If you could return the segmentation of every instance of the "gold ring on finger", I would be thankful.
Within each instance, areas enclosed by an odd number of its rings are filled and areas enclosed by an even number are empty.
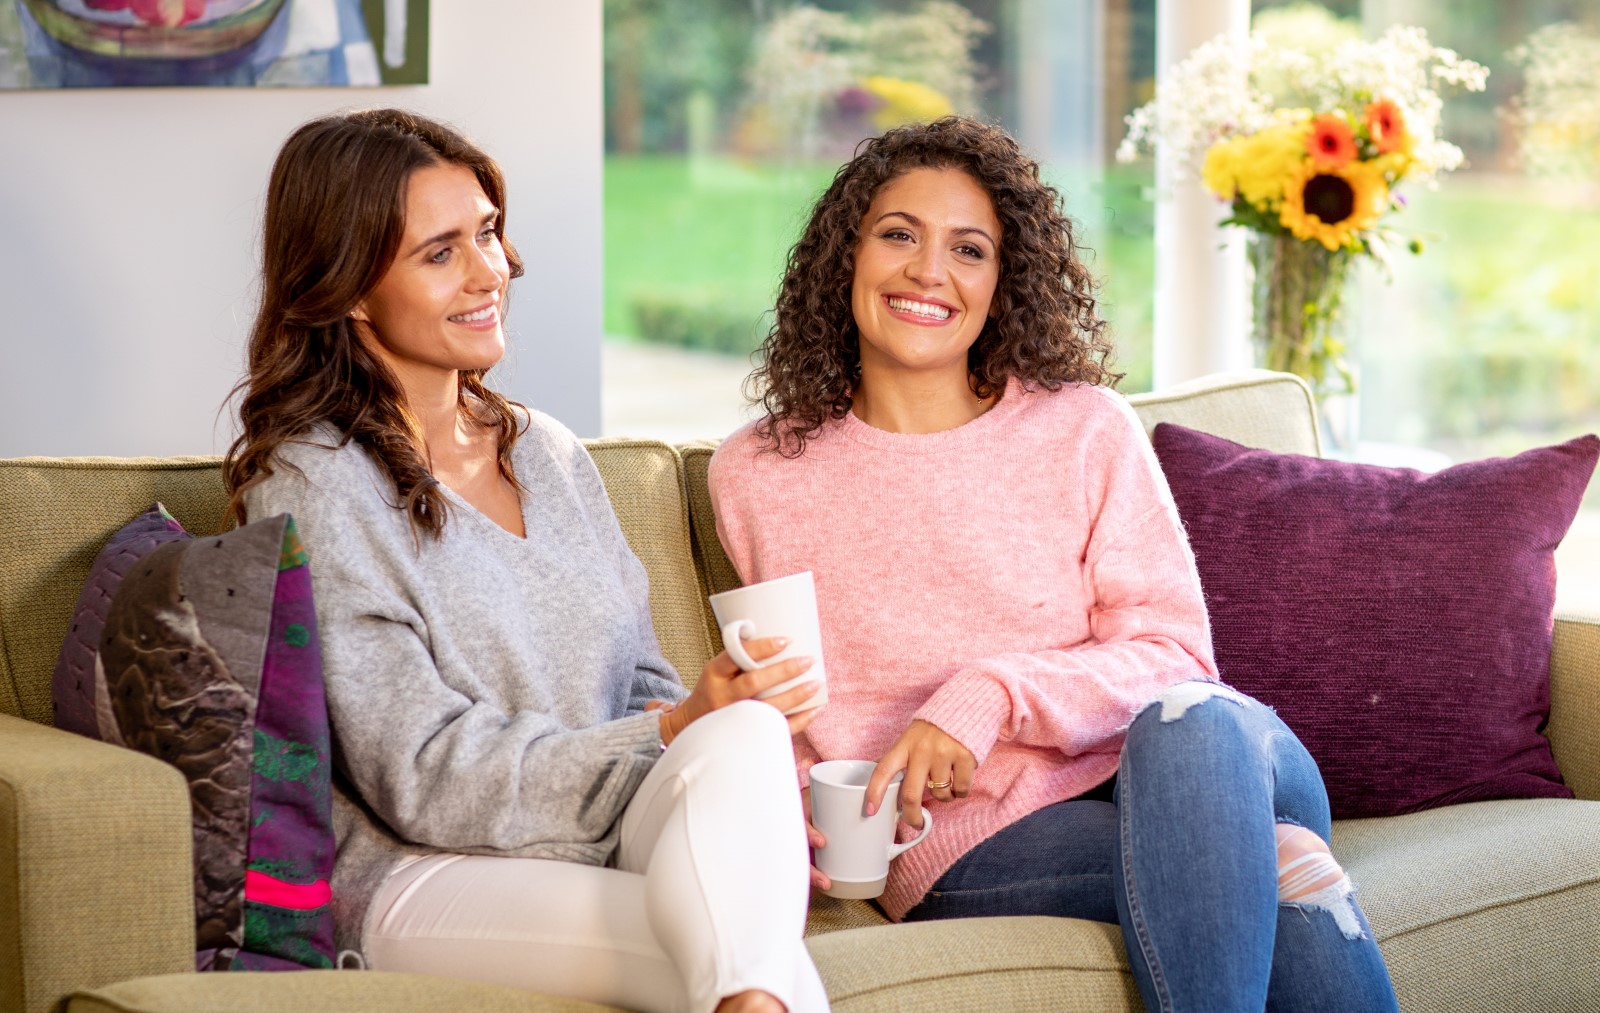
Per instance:
[[[927,783],[927,787],[931,790],[943,790],[951,787],[952,781],[948,779],[942,781],[936,782],[930,779]]]

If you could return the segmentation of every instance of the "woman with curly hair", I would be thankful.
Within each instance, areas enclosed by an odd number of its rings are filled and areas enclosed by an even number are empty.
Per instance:
[[[1270,709],[1218,683],[1201,586],[1174,504],[1137,416],[1113,388],[1106,331],[1061,198],[1006,133],[968,118],[898,128],[866,143],[824,192],[788,262],[762,364],[754,374],[766,415],[730,436],[711,460],[710,483],[721,541],[745,582],[813,570],[829,671],[829,704],[796,742],[800,780],[817,760],[878,757],[866,804],[875,812],[896,773],[905,772],[898,802],[914,824],[924,803],[937,815],[928,840],[895,861],[880,905],[894,920],[1038,914],[1118,922],[1144,1002],[1150,1010],[1394,1010],[1396,1000],[1374,938],[1328,845],[1331,815],[1316,763]],[[813,868],[813,883],[842,897],[862,894]]]
[[[592,458],[565,426],[497,395],[484,379],[506,350],[502,321],[509,286],[522,264],[505,234],[506,184],[495,161],[450,127],[401,110],[379,108],[308,122],[287,139],[272,170],[266,201],[261,305],[250,340],[239,435],[223,467],[237,519],[292,513],[310,556],[335,762],[333,910],[337,944],[377,969],[469,977],[645,1010],[825,1010],[828,1000],[801,938],[806,895],[805,846],[790,741],[815,711],[782,716],[813,692],[808,684],[761,702],[755,695],[805,671],[810,659],[794,659],[743,674],[724,653],[709,661],[691,693],[661,654],[650,620],[645,569],[628,547]],[[765,659],[785,646],[769,640],[752,646]]]

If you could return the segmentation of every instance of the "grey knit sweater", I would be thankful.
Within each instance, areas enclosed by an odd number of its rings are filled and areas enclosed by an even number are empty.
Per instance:
[[[442,540],[415,536],[390,484],[365,451],[327,428],[279,449],[273,475],[245,495],[249,518],[293,514],[310,558],[336,766],[334,817],[339,849],[332,883],[338,948],[360,952],[370,901],[396,862],[406,855],[445,851],[606,863],[616,847],[620,814],[661,751],[658,718],[642,710],[649,698],[678,700],[687,694],[659,648],[650,622],[645,569],[628,547],[591,458],[571,433],[551,418],[535,412],[513,451],[513,468],[523,487],[524,540],[507,532],[446,488],[450,512]]]

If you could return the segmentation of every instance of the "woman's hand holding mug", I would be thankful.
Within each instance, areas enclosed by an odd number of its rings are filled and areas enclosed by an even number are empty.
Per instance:
[[[815,865],[815,852],[826,845],[826,837],[812,822],[811,789],[807,786],[801,792],[809,848],[812,852],[812,863],[810,869],[811,884],[815,887],[825,891],[831,888],[831,882],[828,876]]]
[[[743,671],[725,651],[708,661],[691,695],[660,715],[662,742],[668,744],[696,719],[728,705],[753,698],[808,671],[814,663],[810,657],[794,657],[748,672]],[[809,680],[761,700],[783,712],[798,708],[818,692],[821,684]],[[778,654],[789,645],[786,637],[745,640],[744,646],[753,659],[760,661]],[[787,715],[791,736],[803,730],[819,712],[813,708]]]
[[[953,737],[929,722],[914,720],[878,762],[866,791],[866,810],[869,816],[877,811],[893,778],[903,769],[905,775],[900,787],[900,806],[906,814],[908,825],[921,829],[921,801],[925,787],[940,802],[968,795],[977,764],[974,754]]]
[[[708,600],[716,617],[725,651],[745,671],[754,671],[763,657],[748,649],[748,645],[764,638],[782,637],[794,655],[810,658],[813,664],[805,679],[819,683],[819,691],[804,700],[802,706],[808,709],[824,706],[827,699],[826,676],[813,575],[808,570],[710,595]]]
[[[913,839],[896,843],[896,825],[901,817],[897,806],[887,806],[871,816],[866,811],[866,786],[877,765],[872,760],[835,760],[816,763],[810,767],[808,834],[814,846],[812,881],[831,896],[841,898],[870,898],[880,896],[886,887],[891,861],[925,839],[932,828],[932,814],[920,805],[917,824],[922,829]]]

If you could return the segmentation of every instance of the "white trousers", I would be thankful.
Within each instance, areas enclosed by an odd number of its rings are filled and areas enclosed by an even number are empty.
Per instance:
[[[747,700],[704,716],[679,735],[641,784],[622,817],[617,869],[550,860],[439,854],[403,862],[375,897],[364,946],[375,969],[471,978],[646,1011],[710,1011],[726,996],[755,988],[771,993],[796,1013],[828,1009],[826,994],[802,938],[809,892],[808,852],[787,727],[782,715],[766,704]]]

